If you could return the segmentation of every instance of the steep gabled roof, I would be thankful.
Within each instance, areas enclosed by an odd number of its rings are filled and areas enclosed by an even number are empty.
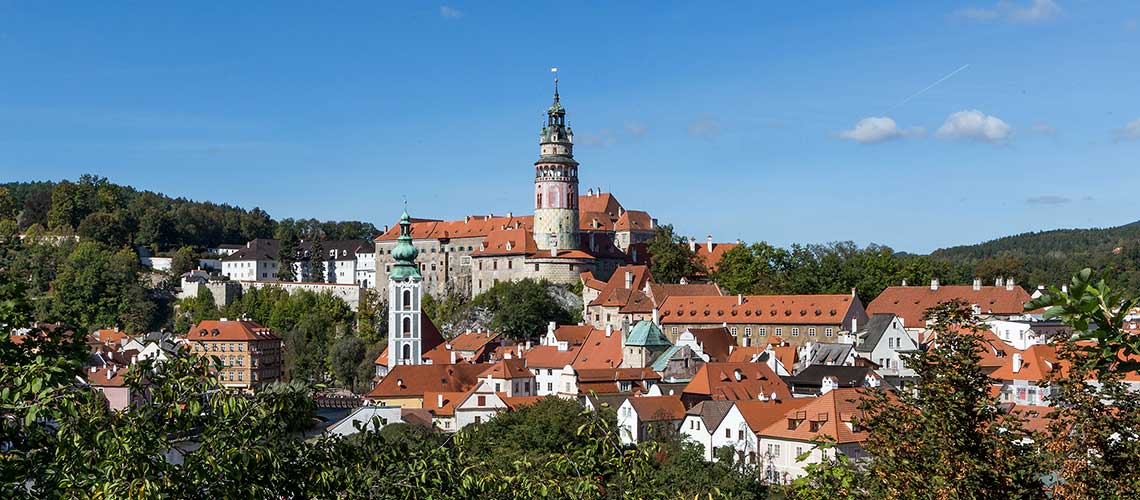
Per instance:
[[[673,345],[665,336],[659,327],[651,321],[642,320],[633,326],[625,341],[625,346],[650,347],[668,347]]]
[[[618,366],[623,362],[622,345],[622,335],[620,331],[614,330],[607,336],[606,330],[592,330],[578,350],[578,354],[571,365],[577,370],[610,368]]]
[[[579,348],[575,347],[565,351],[559,351],[557,346],[537,346],[526,352],[525,356],[526,366],[533,368],[556,369],[561,369],[568,365],[571,365],[578,354]]]
[[[844,366],[811,365],[795,375],[783,379],[793,386],[820,386],[824,377],[835,377],[838,381],[839,387],[863,387],[867,376],[873,373],[872,369],[868,367]]]
[[[712,248],[710,252],[707,241],[705,244],[696,244],[696,254],[704,263],[706,270],[710,273],[714,272],[725,253],[739,245],[736,243],[712,243]]]
[[[616,220],[619,216],[619,212],[623,210],[622,206],[611,193],[598,193],[594,194],[579,195],[578,202],[579,209],[583,212],[598,212],[606,214],[612,220]]]
[[[646,211],[630,210],[622,213],[614,225],[614,231],[654,231],[655,229],[650,215]]]
[[[856,417],[861,418],[864,412],[858,409],[862,396],[857,389],[836,389],[815,398],[806,398],[806,405],[786,411],[783,418],[758,432],[761,437],[767,437],[803,441],[807,442],[823,436],[835,438],[837,444],[858,443],[865,441],[869,435],[865,429],[857,431],[849,426]]]
[[[727,327],[715,327],[713,328],[693,328],[687,329],[701,346],[704,353],[709,356],[709,362],[729,362],[730,350],[738,349],[736,338],[729,331]]]
[[[726,400],[705,400],[698,403],[688,410],[686,414],[700,417],[706,430],[710,432],[716,429],[734,406],[735,402]]]
[[[926,286],[893,286],[887,288],[866,307],[869,314],[892,313],[902,317],[906,328],[925,328],[925,322],[923,318],[926,310],[940,303],[955,299],[959,299],[969,304],[977,305],[982,314],[1012,315],[1024,313],[1024,304],[1032,298],[1024,289],[1017,286],[1010,287],[1000,286],[981,286],[976,289],[972,286],[944,285],[938,287]]]
[[[746,399],[757,399],[762,395],[770,397],[774,393],[778,399],[790,399],[792,395],[787,385],[767,365],[760,363],[705,363],[698,371],[685,389],[683,393],[706,396],[712,399],[737,400]]]
[[[751,430],[757,433],[774,424],[783,421],[787,412],[800,408],[811,402],[811,398],[792,398],[779,400],[741,400],[734,403]]]
[[[885,332],[890,326],[895,317],[894,313],[879,313],[871,315],[867,323],[856,335],[861,338],[860,344],[856,347],[856,351],[861,352],[871,352],[877,346]]]
[[[1047,379],[1050,373],[1061,368],[1057,358],[1057,350],[1055,346],[1040,344],[1031,346],[1023,351],[1013,351],[1003,358],[1001,363],[994,371],[990,373],[990,377],[998,380],[1007,381],[1019,380],[1026,381],[1042,381]],[[1019,369],[1014,371],[1014,353],[1020,354],[1021,362]]]
[[[639,421],[644,422],[675,421],[684,419],[685,409],[680,396],[643,396],[629,398],[628,401],[637,414]]]
[[[482,373],[487,370],[487,365],[461,364],[447,364],[441,365],[432,364],[428,365],[396,365],[366,396],[370,398],[407,398],[424,397],[425,393],[454,392],[464,393],[474,387]]]

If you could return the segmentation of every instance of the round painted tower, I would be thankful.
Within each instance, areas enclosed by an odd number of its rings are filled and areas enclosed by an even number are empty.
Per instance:
[[[539,250],[571,250],[579,248],[578,178],[578,164],[573,158],[573,132],[565,123],[565,110],[560,103],[557,85],[558,81],[555,77],[554,102],[547,110],[547,121],[541,132],[540,157],[535,163],[535,206],[533,232],[534,240]]]

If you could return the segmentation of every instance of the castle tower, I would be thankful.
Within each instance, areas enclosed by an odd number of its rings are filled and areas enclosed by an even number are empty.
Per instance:
[[[570,250],[579,248],[578,177],[578,164],[573,158],[573,132],[565,123],[565,110],[560,103],[556,76],[553,103],[548,109],[546,122],[541,132],[540,147],[540,158],[535,163],[535,204],[533,236],[539,250]]]
[[[400,221],[400,236],[391,252],[394,262],[389,278],[388,294],[389,314],[388,370],[398,365],[421,364],[423,351],[421,306],[423,293],[422,285],[423,279],[418,266],[415,261],[418,251],[412,244],[410,216],[405,208]]]

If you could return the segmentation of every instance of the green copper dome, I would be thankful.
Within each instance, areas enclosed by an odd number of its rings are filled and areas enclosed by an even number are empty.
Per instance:
[[[412,244],[410,216],[405,208],[399,223],[400,225],[400,235],[397,239],[397,243],[391,252],[391,254],[395,260],[389,279],[398,280],[403,280],[411,278],[421,279],[422,277],[415,261],[419,251]]]

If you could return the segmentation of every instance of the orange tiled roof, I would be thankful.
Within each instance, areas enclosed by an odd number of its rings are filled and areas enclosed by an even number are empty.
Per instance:
[[[477,383],[479,375],[487,369],[487,365],[461,364],[432,364],[430,365],[397,365],[366,396],[372,398],[406,398],[421,397],[430,392],[467,392]]]
[[[429,411],[436,416],[454,416],[455,412],[455,406],[463,400],[470,391],[460,392],[447,392],[431,391],[424,393],[422,408]]]
[[[592,272],[593,271],[585,271],[579,275],[584,287],[600,291],[605,287],[606,283],[596,279]]]
[[[752,358],[765,351],[766,344],[762,343],[758,343],[751,346],[739,346],[733,349],[726,362],[735,363],[744,363],[751,362]]]
[[[1053,345],[1032,345],[1024,351],[1013,351],[1003,358],[1001,364],[990,374],[991,378],[1006,381],[1018,380],[1031,381],[1041,381],[1047,379],[1049,374],[1055,369],[1059,369],[1060,365],[1057,361],[1057,350]],[[1021,368],[1015,373],[1013,369],[1014,352],[1021,354]]]
[[[580,211],[585,212],[599,212],[607,214],[610,218],[616,220],[618,217],[618,212],[623,210],[622,206],[611,193],[599,193],[595,194],[579,195],[578,202]]]
[[[737,296],[669,296],[660,307],[661,324],[748,324],[755,323],[778,324],[841,324],[852,307],[858,304],[858,299],[846,294],[834,295],[760,295],[744,296],[740,304]]]
[[[652,380],[659,380],[661,376],[650,368],[603,368],[599,369],[576,369],[579,383],[594,382],[623,381]]]
[[[128,337],[128,334],[117,329],[107,328],[94,331],[94,336],[101,342],[109,344],[119,344],[123,339]]]
[[[1009,289],[1003,286],[983,286],[976,290],[970,285],[943,285],[934,290],[929,286],[896,286],[888,287],[867,306],[867,314],[892,313],[904,319],[905,328],[925,328],[925,322],[923,317],[927,309],[941,303],[957,298],[969,304],[977,304],[982,313],[1003,315],[1024,314],[1024,303],[1032,299],[1030,295],[1017,285]]]
[[[581,345],[595,329],[589,325],[558,325],[554,331],[554,335],[557,340],[568,342],[569,346]]]
[[[801,408],[812,401],[812,398],[790,398],[792,399],[769,400],[741,400],[734,403],[753,433],[757,433],[778,422],[785,422],[785,414],[789,411]]]
[[[528,229],[517,229],[496,230],[487,235],[481,244],[480,248],[472,252],[471,256],[514,255],[528,255],[538,250],[533,238],[532,232]]]
[[[516,358],[514,359],[507,359],[501,360],[493,364],[480,375],[482,377],[490,376],[497,379],[528,378],[535,376],[526,366],[526,360]]]
[[[452,350],[456,351],[471,352],[477,351],[498,339],[501,334],[493,332],[464,332],[451,339],[446,341],[444,345],[450,345]]]
[[[644,396],[629,398],[628,400],[641,422],[674,421],[685,419],[685,408],[681,400],[680,396]]]
[[[725,253],[739,245],[736,243],[712,243],[712,249],[710,253],[707,243],[702,244],[698,243],[696,247],[696,254],[704,262],[706,270],[710,273],[715,271],[720,261],[723,257]]]
[[[579,222],[580,230],[585,231],[614,231],[614,221],[609,215],[603,212],[580,210],[579,215]]]
[[[573,363],[578,354],[579,348],[574,347],[566,351],[559,351],[557,346],[537,346],[526,352],[525,357],[526,365],[532,368],[561,369]]]
[[[704,363],[685,388],[684,393],[708,396],[713,399],[740,400],[757,399],[762,395],[769,397],[774,393],[778,399],[791,399],[792,395],[788,387],[765,363]]]
[[[671,284],[649,283],[649,294],[652,298],[656,306],[660,307],[670,296],[719,296],[723,295],[721,291],[717,285],[712,283],[704,284]]]
[[[516,410],[521,407],[535,404],[549,396],[516,396],[514,397],[503,397],[501,398],[510,410]]]
[[[607,338],[605,330],[592,330],[578,350],[578,354],[571,366],[576,370],[602,368],[612,368],[620,365],[623,361],[622,346],[622,331],[614,330]]]
[[[710,357],[709,362],[729,362],[730,350],[736,350],[736,337],[732,336],[727,328],[723,327],[716,327],[712,328],[690,328],[689,330],[701,345],[703,352]]]
[[[268,340],[281,340],[278,336],[265,327],[253,321],[227,320],[203,320],[186,334],[186,339],[193,341],[245,341]]]
[[[533,225],[533,216],[471,216],[462,220],[450,221],[445,221],[426,219],[412,219],[411,232],[413,239],[475,238],[488,236],[493,231],[506,228],[525,229],[528,233]],[[377,237],[375,241],[393,241],[399,236],[399,224],[393,224],[388,231]]]
[[[102,387],[126,387],[126,382],[124,376],[129,368],[125,366],[115,365],[111,364],[106,366],[94,369],[94,371],[90,368],[85,369],[85,375],[89,384],[93,386]]]
[[[842,388],[833,390],[816,398],[810,398],[806,404],[798,408],[791,409],[785,413],[784,418],[757,432],[760,436],[803,441],[810,441],[821,436],[829,436],[836,439],[837,444],[858,443],[866,440],[869,434],[864,430],[857,432],[847,426],[856,418],[864,413],[858,408],[861,397],[858,388]],[[794,427],[788,423],[789,419],[795,423]]]
[[[622,213],[614,225],[614,231],[653,231],[654,229],[651,216],[645,211],[630,210]]]

